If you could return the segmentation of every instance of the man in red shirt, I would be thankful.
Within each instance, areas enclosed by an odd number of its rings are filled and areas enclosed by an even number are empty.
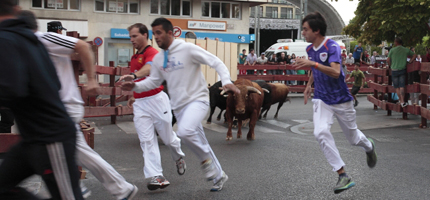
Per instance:
[[[178,173],[181,175],[185,173],[186,166],[183,158],[185,155],[181,149],[180,140],[172,128],[172,115],[170,103],[168,96],[163,90],[163,85],[153,90],[140,93],[134,93],[134,98],[129,99],[128,106],[133,107],[134,118],[134,122],[143,153],[144,161],[144,172],[145,178],[151,178],[147,186],[149,190],[155,190],[159,188],[164,188],[170,185],[169,181],[163,176],[162,172],[161,159],[156,131],[166,146],[170,148],[172,157],[176,162]],[[153,57],[159,52],[148,44],[148,30],[146,26],[140,23],[136,23],[128,28],[130,39],[133,45],[137,50],[137,53],[132,56],[130,66],[131,74],[122,76],[119,80],[131,81],[138,82],[143,80],[149,76]]]

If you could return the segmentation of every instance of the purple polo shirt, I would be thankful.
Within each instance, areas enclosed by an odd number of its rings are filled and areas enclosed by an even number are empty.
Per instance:
[[[333,78],[312,67],[312,71],[314,80],[314,99],[320,99],[325,103],[329,105],[339,104],[354,100],[353,99],[345,82],[345,75],[342,69],[338,78]],[[314,48],[313,44],[308,46],[306,50],[308,54],[309,59],[313,61],[326,66],[330,66],[330,63],[334,62],[338,63],[342,63],[341,52],[339,45],[334,41],[330,39],[326,38],[325,39],[320,47]]]

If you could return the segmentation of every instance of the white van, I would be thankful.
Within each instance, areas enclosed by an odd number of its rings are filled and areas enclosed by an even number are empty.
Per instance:
[[[292,42],[294,41],[291,39],[280,39],[276,41],[279,43],[274,44],[268,48],[265,52],[265,57],[269,58],[275,53],[279,58],[280,54],[280,53],[285,52],[286,55],[292,55],[293,53],[297,56],[305,56],[307,57],[306,47],[312,43],[301,41]],[[341,49],[341,50],[346,49],[344,43],[340,40],[336,41],[339,45]]]

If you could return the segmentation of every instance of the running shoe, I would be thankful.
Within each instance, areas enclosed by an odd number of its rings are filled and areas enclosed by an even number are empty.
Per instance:
[[[148,182],[147,187],[150,190],[162,189],[170,185],[170,183],[164,176],[160,175],[152,178],[150,182]]]
[[[136,185],[133,185],[133,188],[131,192],[130,190],[130,192],[126,197],[121,199],[122,200],[132,200],[134,198],[138,191],[138,189]]]
[[[408,102],[403,102],[405,103],[401,104],[401,107],[406,107],[408,104]]]
[[[186,169],[186,165],[185,161],[181,156],[176,162],[177,171],[179,175],[183,175],[185,173]]]
[[[355,182],[352,181],[351,178],[350,178],[346,176],[340,176],[336,185],[334,189],[334,193],[337,194],[354,186],[355,186]]]
[[[82,181],[80,181],[80,186],[82,194],[82,195],[85,199],[89,197],[91,194],[91,190],[90,190],[84,185]]]
[[[223,174],[220,180],[217,181],[212,187],[210,191],[214,192],[222,190],[224,183],[228,180],[228,176],[226,175],[224,171],[222,172]]]
[[[375,167],[375,166],[377,162],[377,155],[375,149],[375,147],[373,139],[369,138],[368,139],[372,144],[373,149],[372,150],[371,152],[366,152],[367,158],[367,163],[370,169],[371,168]]]

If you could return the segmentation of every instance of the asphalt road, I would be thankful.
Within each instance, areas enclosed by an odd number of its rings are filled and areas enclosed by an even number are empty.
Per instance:
[[[378,163],[374,169],[368,169],[366,162],[366,157],[363,149],[350,145],[334,123],[332,130],[339,150],[346,164],[346,169],[357,185],[349,190],[336,195],[332,189],[337,181],[337,174],[332,171],[312,133],[312,104],[303,105],[303,98],[293,98],[291,103],[284,104],[277,120],[273,119],[275,111],[273,106],[267,119],[257,122],[256,140],[247,142],[245,135],[248,129],[244,129],[243,138],[237,140],[235,129],[233,132],[234,140],[225,142],[225,125],[213,118],[213,125],[205,125],[206,135],[213,149],[229,179],[221,192],[209,192],[213,182],[205,181],[196,156],[184,145],[182,150],[186,153],[187,170],[183,177],[177,174],[175,164],[170,157],[168,148],[164,144],[160,146],[165,177],[170,181],[171,185],[163,190],[149,191],[146,187],[147,180],[144,180],[142,151],[136,134],[127,131],[119,125],[110,125],[110,118],[92,118],[88,120],[94,123],[100,133],[95,136],[95,150],[131,183],[137,185],[139,189],[136,199],[221,199],[225,200],[236,199],[429,199],[430,147],[430,132],[426,129],[418,129],[420,119],[411,115],[409,120],[401,120],[401,113],[393,113],[392,117],[385,116],[385,111],[375,110],[365,97],[359,97],[360,105],[356,108],[358,125],[365,135],[374,139],[378,156]],[[89,172],[84,182],[92,191],[92,195],[88,198],[97,200],[114,199]],[[130,123],[132,120],[131,116],[118,117],[119,124]]]

